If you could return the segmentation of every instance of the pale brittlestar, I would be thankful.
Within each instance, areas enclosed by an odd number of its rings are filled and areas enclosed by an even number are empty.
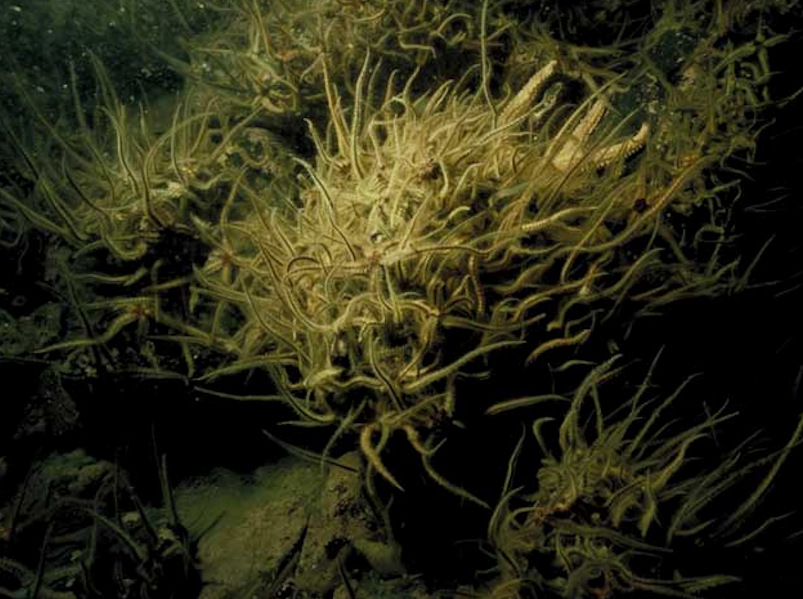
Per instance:
[[[560,172],[565,173],[575,169],[601,168],[618,159],[625,159],[637,152],[644,146],[649,135],[650,128],[648,122],[643,122],[638,130],[634,135],[600,147],[591,139],[608,108],[608,100],[601,91],[596,98],[592,98],[582,104],[579,109],[585,113],[572,115],[558,132],[548,152],[550,164]],[[556,60],[552,60],[534,74],[516,95],[512,97],[499,116],[499,124],[504,127],[527,116],[535,99],[545,93],[558,73],[558,65]]]

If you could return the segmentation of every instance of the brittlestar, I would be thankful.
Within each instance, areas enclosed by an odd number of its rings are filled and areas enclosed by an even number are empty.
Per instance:
[[[600,148],[594,148],[591,142],[591,138],[607,110],[608,100],[602,97],[591,100],[589,109],[581,106],[579,110],[587,110],[578,120],[573,115],[555,137],[556,148],[550,150],[552,166],[562,173],[578,168],[602,168],[617,159],[629,157],[644,146],[649,135],[650,128],[647,122],[642,123],[638,131],[632,136]],[[504,126],[527,115],[534,100],[544,93],[558,72],[557,60],[552,60],[536,72],[506,106],[500,115],[500,123]],[[567,129],[573,125],[571,132]]]

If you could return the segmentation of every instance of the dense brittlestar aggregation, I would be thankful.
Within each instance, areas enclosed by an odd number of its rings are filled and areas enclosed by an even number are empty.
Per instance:
[[[281,383],[300,417],[325,424],[344,416],[353,400],[368,395],[370,408],[361,413],[364,448],[384,478],[397,485],[378,460],[371,437],[379,428],[407,432],[425,429],[434,412],[453,413],[454,403],[446,391],[458,374],[470,374],[482,357],[513,346],[525,345],[532,361],[551,349],[582,343],[591,331],[587,312],[573,319],[569,312],[597,300],[620,299],[657,260],[657,252],[648,247],[634,259],[624,260],[615,249],[646,231],[704,162],[679,169],[673,178],[643,182],[644,174],[622,165],[649,141],[646,121],[628,136],[623,125],[603,118],[613,97],[602,88],[575,106],[562,96],[564,75],[552,61],[543,66],[518,92],[489,106],[467,77],[414,96],[415,75],[400,85],[391,74],[381,95],[375,88],[377,65],[367,51],[348,109],[323,60],[324,84],[330,119],[325,131],[308,124],[317,153],[315,163],[294,159],[301,184],[297,210],[272,207],[244,182],[242,192],[229,195],[242,217],[221,221],[222,240],[237,251],[238,278],[216,281],[199,272],[205,287],[220,300],[242,306],[246,322],[234,338],[242,340],[242,359],[249,364],[261,362],[281,371]],[[648,209],[631,216],[629,206],[640,182],[654,196]],[[627,224],[611,235],[611,222],[627,216]]]
[[[538,417],[531,426],[542,461],[534,477],[528,476],[520,487],[512,488],[513,473],[510,469],[489,525],[489,537],[498,553],[501,574],[497,597],[518,597],[527,580],[538,581],[536,587],[553,589],[566,597],[582,596],[589,592],[604,598],[620,592],[639,590],[670,596],[692,596],[696,591],[738,581],[734,574],[717,574],[661,576],[678,540],[690,536],[736,547],[773,522],[752,523],[747,517],[772,483],[790,448],[798,442],[803,424],[802,419],[781,451],[756,460],[746,448],[755,435],[724,454],[721,463],[711,468],[693,456],[719,426],[737,415],[723,407],[694,423],[683,424],[669,416],[695,377],[690,377],[665,399],[650,397],[651,380],[658,357],[633,395],[608,409],[608,399],[600,389],[619,372],[615,357],[591,370],[572,397],[544,396],[494,406],[491,414],[558,400],[568,405],[562,418]],[[723,516],[717,505],[745,476],[762,476],[755,490],[739,499],[736,508]],[[512,465],[523,446],[523,437],[510,460]]]

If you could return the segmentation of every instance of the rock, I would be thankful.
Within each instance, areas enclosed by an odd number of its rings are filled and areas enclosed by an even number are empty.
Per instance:
[[[358,452],[351,452],[337,460],[345,465],[354,468],[357,472],[335,467],[331,468],[320,499],[320,508],[311,514],[308,531],[304,542],[295,576],[295,581],[299,589],[313,593],[322,594],[330,592],[340,584],[338,560],[344,559],[352,550],[360,553],[371,566],[382,572],[398,574],[403,571],[400,556],[400,550],[386,535],[362,492],[362,482],[360,478],[360,458]]]
[[[277,463],[261,468],[250,476],[243,476],[226,470],[216,470],[211,475],[179,485],[175,492],[176,501],[182,520],[195,536],[202,534],[197,548],[205,581],[200,599],[220,599],[252,595],[274,577],[280,563],[298,542],[308,521],[309,505],[314,502],[321,486],[321,470],[314,465],[288,458]]]

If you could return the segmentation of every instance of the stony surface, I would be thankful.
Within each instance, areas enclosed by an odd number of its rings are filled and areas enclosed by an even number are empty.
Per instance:
[[[259,470],[248,477],[225,471],[217,471],[208,477],[181,486],[176,490],[177,503],[184,521],[196,535],[207,529],[199,543],[199,554],[206,584],[201,599],[224,599],[237,596],[268,597],[284,589],[293,589],[306,597],[320,597],[343,592],[341,568],[349,560],[362,564],[363,571],[351,570],[348,576],[354,575],[353,586],[359,586],[356,579],[364,578],[367,586],[376,586],[378,580],[393,578],[410,583],[404,576],[399,547],[387,538],[366,500],[362,497],[360,479],[354,471],[333,467],[324,472],[315,465],[289,458]],[[359,459],[356,452],[341,458],[341,462],[356,469]]]
[[[183,520],[196,536],[206,530],[199,542],[199,556],[203,569],[205,586],[201,595],[201,599],[222,599],[258,589],[279,565],[283,557],[298,541],[306,527],[308,506],[312,499],[311,495],[320,484],[320,473],[315,466],[289,459],[257,471],[248,478],[229,471],[217,470],[207,477],[180,486],[176,491],[177,505]]]

